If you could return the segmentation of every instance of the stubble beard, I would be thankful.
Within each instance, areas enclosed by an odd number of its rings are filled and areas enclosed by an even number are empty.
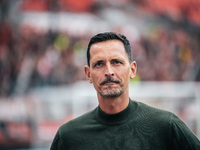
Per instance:
[[[123,89],[114,89],[110,88],[105,90],[100,91],[99,94],[102,96],[100,97],[107,98],[115,98],[120,96],[126,91],[127,87]]]

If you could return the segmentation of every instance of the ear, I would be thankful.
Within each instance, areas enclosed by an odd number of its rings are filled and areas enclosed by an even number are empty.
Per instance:
[[[135,61],[134,60],[131,64],[131,69],[130,78],[133,79],[135,77],[137,68],[137,65]]]
[[[89,66],[85,65],[84,67],[85,75],[87,79],[89,82],[90,83],[92,83],[91,75],[90,74],[90,70]]]

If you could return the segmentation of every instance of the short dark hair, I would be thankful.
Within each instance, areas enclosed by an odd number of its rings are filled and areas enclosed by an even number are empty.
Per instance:
[[[124,44],[125,50],[128,56],[130,64],[132,61],[132,52],[130,44],[127,38],[123,35],[118,33],[110,32],[103,32],[105,33],[100,33],[96,35],[91,38],[89,44],[88,43],[87,54],[87,62],[89,67],[90,65],[90,49],[93,44],[105,41],[112,40],[119,40]]]

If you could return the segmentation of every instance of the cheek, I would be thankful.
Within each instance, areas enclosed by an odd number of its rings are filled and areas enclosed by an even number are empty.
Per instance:
[[[118,72],[118,77],[122,80],[129,80],[130,76],[130,71],[128,70],[123,70],[125,71],[121,70],[119,71]]]
[[[91,76],[93,84],[98,84],[99,78],[100,78],[100,74],[96,73],[91,73]]]

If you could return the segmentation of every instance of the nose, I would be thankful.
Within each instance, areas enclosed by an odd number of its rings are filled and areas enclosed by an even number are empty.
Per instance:
[[[114,74],[114,72],[111,65],[109,63],[107,66],[106,64],[105,76],[113,76]]]

